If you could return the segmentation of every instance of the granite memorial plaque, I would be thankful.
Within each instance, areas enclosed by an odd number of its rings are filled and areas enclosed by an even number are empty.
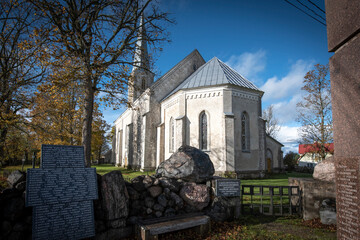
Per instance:
[[[240,180],[238,179],[217,179],[215,180],[216,192],[215,190],[216,196],[227,197],[235,197],[240,196]]]
[[[337,206],[337,215],[338,239],[360,239],[360,221],[359,217],[360,213],[359,210],[360,188],[359,184],[360,180],[360,175],[359,168],[354,166],[360,166],[360,158],[351,159],[338,157],[336,164],[336,168],[337,200],[336,204]]]
[[[26,206],[33,206],[33,222],[32,239],[79,239],[91,237],[95,235],[94,220],[93,199],[98,199],[96,169],[92,168],[85,168],[84,155],[84,150],[82,146],[42,145],[42,155],[41,164],[39,169],[28,169],[27,174],[26,201]]]

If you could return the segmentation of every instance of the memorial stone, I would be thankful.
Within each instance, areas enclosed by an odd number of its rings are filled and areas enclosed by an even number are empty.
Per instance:
[[[360,2],[355,0],[346,0],[342,1],[332,0],[325,0],[326,12],[328,43],[328,50],[335,53],[330,59],[330,72],[333,124],[334,134],[334,154],[336,174],[336,191],[337,227],[337,235],[339,240],[348,239],[360,239],[360,169],[360,148],[357,146],[360,141],[360,97],[360,73],[359,69],[360,53]]]
[[[33,206],[33,222],[32,239],[76,239],[89,238],[95,236],[93,201],[98,198],[96,176],[96,168],[85,168],[84,153],[84,148],[79,146],[42,145],[42,155],[40,169],[28,169],[27,174],[26,201],[26,206]]]
[[[216,196],[225,197],[233,197],[240,196],[240,180],[236,179],[216,179],[216,192],[215,190]]]

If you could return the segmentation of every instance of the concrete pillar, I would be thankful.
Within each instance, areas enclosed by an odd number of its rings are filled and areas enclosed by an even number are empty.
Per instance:
[[[357,0],[325,0],[326,6],[328,41],[328,50],[335,53],[330,60],[330,71],[333,117],[334,141],[334,155],[336,170],[336,183],[337,231],[338,239],[360,239],[360,149],[358,146],[360,142],[360,65],[360,2]]]

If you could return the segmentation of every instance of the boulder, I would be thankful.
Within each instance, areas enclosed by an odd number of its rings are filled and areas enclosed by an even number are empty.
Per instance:
[[[26,180],[26,176],[25,172],[22,172],[18,170],[15,171],[14,171],[8,176],[7,180],[11,187],[15,187],[16,184]]]
[[[145,206],[148,208],[152,208],[154,206],[155,202],[155,200],[154,199],[150,197],[146,197],[144,201],[145,202]]]
[[[208,155],[202,151],[194,147],[188,146],[182,146],[175,153],[170,156],[170,158],[161,163],[156,170],[156,177],[165,177],[175,179],[182,179],[186,181],[195,182],[199,183],[204,182],[208,179],[211,178],[215,171],[213,164],[210,159]]]
[[[321,162],[315,166],[313,176],[313,178],[317,180],[329,182],[334,182],[335,184],[335,162],[333,157],[331,156]]]
[[[156,212],[157,211],[163,212],[164,211],[164,207],[161,205],[157,203],[156,203],[153,208]]]
[[[147,188],[151,187],[153,183],[153,180],[150,176],[146,175],[143,180],[144,187]]]
[[[163,177],[159,179],[160,183],[161,186],[165,189],[167,188],[172,191],[177,192],[179,191],[181,186],[181,182],[179,182],[175,179],[172,179]]]
[[[104,215],[106,221],[110,221],[123,218],[127,218],[129,211],[129,196],[127,190],[125,186],[125,182],[120,171],[113,171],[104,175],[100,178],[99,195],[100,199],[101,209],[103,211]]]
[[[140,199],[140,195],[135,189],[130,186],[128,186],[126,187],[130,198],[130,200],[136,200]]]
[[[136,177],[131,180],[132,186],[133,188],[139,192],[144,191],[146,189],[143,182],[144,178],[145,178],[144,175],[141,175]]]
[[[174,216],[176,213],[175,209],[171,208],[167,208],[164,212],[164,216]]]
[[[206,185],[193,183],[188,183],[181,188],[180,193],[181,198],[188,204],[196,209],[200,211],[204,208],[208,206],[210,201],[210,193],[209,189]]]
[[[148,188],[148,191],[153,198],[155,198],[159,196],[162,192],[162,188],[159,186],[150,186],[152,187]]]
[[[158,211],[156,211],[155,214],[156,217],[161,217],[162,216],[162,212]]]
[[[171,201],[172,199],[175,203],[175,206],[179,207],[177,208],[182,208],[184,205],[183,199],[180,196],[173,192],[171,192],[170,195]]]
[[[166,196],[164,194],[160,194],[162,195],[159,195],[157,199],[158,203],[164,207],[168,206],[167,205],[167,201],[168,203]]]

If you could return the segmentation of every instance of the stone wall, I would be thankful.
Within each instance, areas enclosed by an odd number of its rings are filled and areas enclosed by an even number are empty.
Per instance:
[[[323,200],[328,199],[336,199],[335,183],[316,180],[309,178],[289,178],[289,186],[299,186],[302,193],[302,212],[304,220],[309,220],[311,219],[320,218],[320,210]]]
[[[133,225],[137,220],[144,219],[163,217],[195,212],[202,212],[210,216],[213,220],[220,221],[225,221],[233,218],[235,213],[235,206],[239,206],[239,198],[224,198],[215,196],[214,180],[209,180],[203,183],[187,182],[180,179],[174,179],[144,175],[136,177],[130,183],[124,180],[120,171],[113,171],[102,176],[97,175],[99,194],[99,199],[94,201],[95,225],[96,236],[95,239],[115,239],[128,237],[133,234]],[[25,207],[25,190],[26,182],[25,173],[21,173],[17,179],[11,187],[0,192],[0,224],[1,229],[0,236],[1,239],[31,239],[32,225],[32,207]]]

